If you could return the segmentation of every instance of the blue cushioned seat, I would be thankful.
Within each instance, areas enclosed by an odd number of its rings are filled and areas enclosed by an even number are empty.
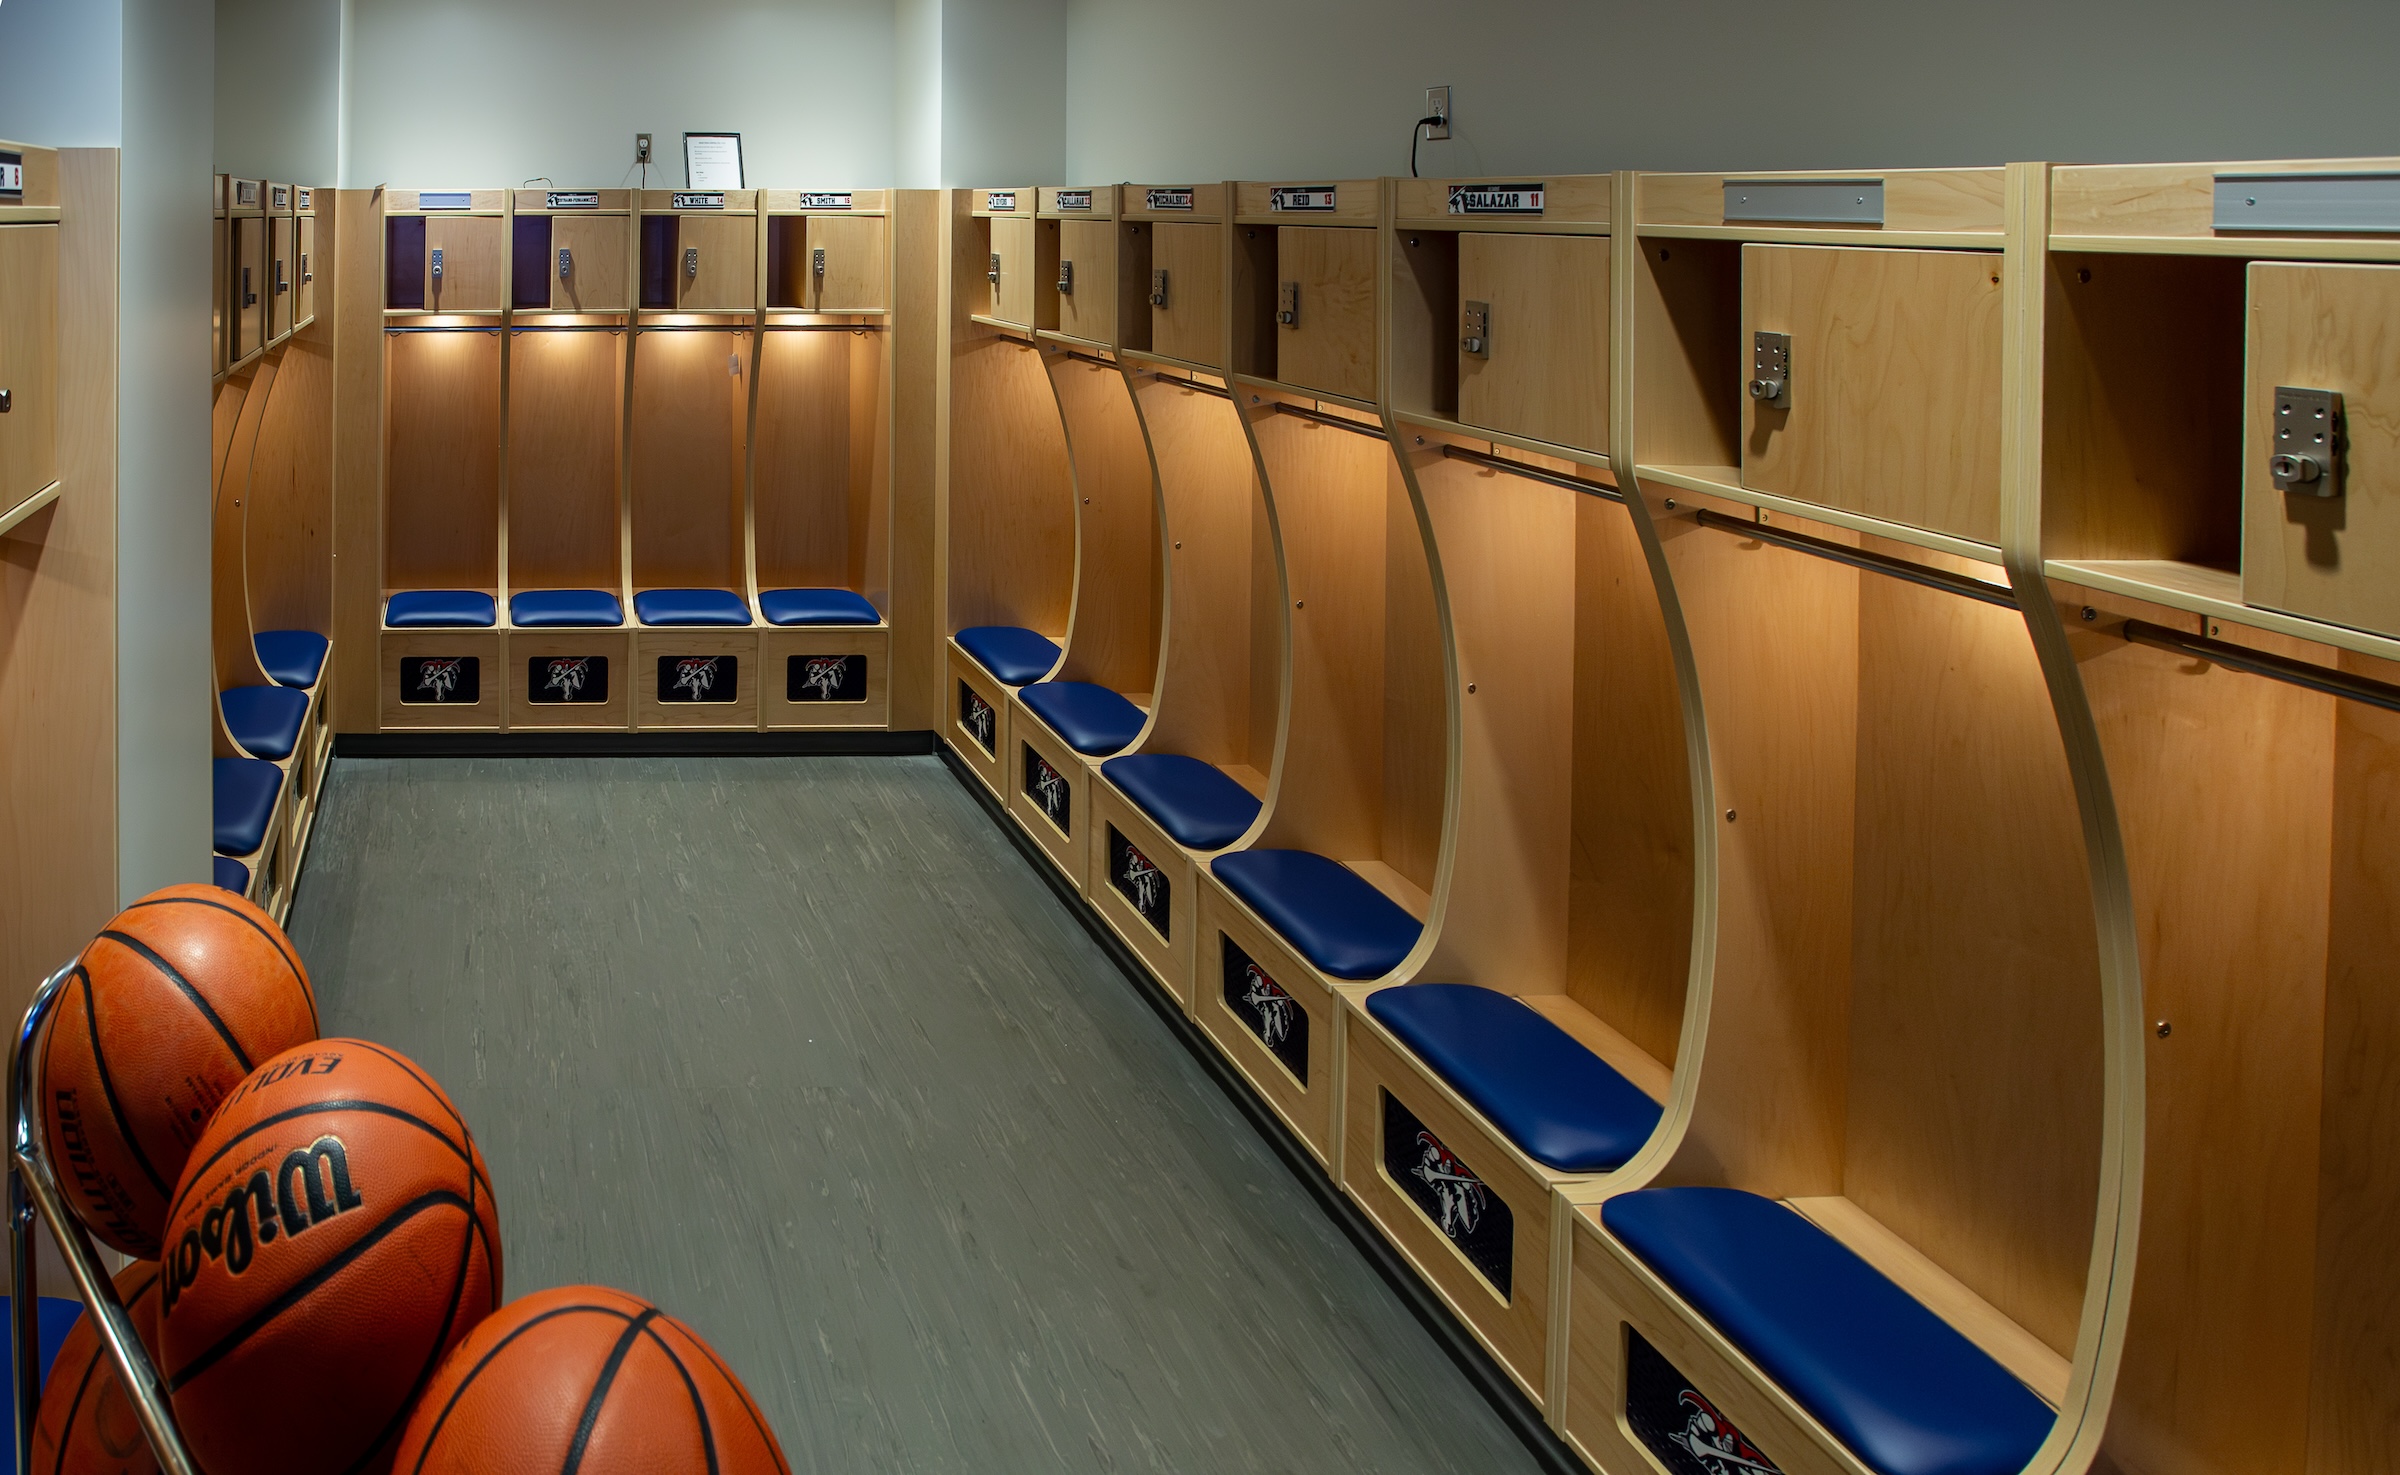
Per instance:
[[[219,887],[240,895],[246,895],[251,879],[250,868],[240,861],[224,855],[212,856],[213,865],[212,880]]]
[[[1131,743],[1139,734],[1146,720],[1143,711],[1119,694],[1103,686],[1082,682],[1043,682],[1023,687],[1020,693],[1026,705],[1078,753],[1094,756],[1116,753]]]
[[[608,591],[589,589],[528,590],[510,596],[511,625],[521,628],[579,628],[612,627],[623,625],[623,608],[617,595]]]
[[[330,646],[326,636],[307,630],[276,630],[257,633],[254,637],[254,647],[262,669],[271,680],[281,685],[302,688],[312,688],[319,679]]]
[[[1337,979],[1377,978],[1397,967],[1417,941],[1423,925],[1357,873],[1324,856],[1307,851],[1270,849],[1235,852],[1213,858],[1210,870],[1317,969]]]
[[[634,596],[636,618],[645,626],[746,626],[751,624],[750,610],[742,597],[728,590],[700,588],[673,588],[642,591]]]
[[[954,638],[959,647],[1004,685],[1021,686],[1041,679],[1057,664],[1061,653],[1057,645],[1034,631],[1012,626],[977,626],[958,631]]]
[[[1605,1228],[1868,1466],[1884,1475],[2016,1475],[2053,1428],[2053,1411],[1993,1359],[1838,1241],[1781,1203],[1738,1190],[1705,1186],[1638,1190],[1606,1201],[1600,1213]]]
[[[255,758],[216,758],[212,768],[214,851],[227,856],[249,856],[262,848],[281,785],[283,773],[274,763]]]
[[[881,623],[881,615],[870,601],[848,589],[824,588],[789,588],[763,591],[759,601],[762,614],[768,624],[780,626],[852,625],[873,625]]]
[[[251,686],[230,689],[220,693],[220,707],[228,734],[241,748],[254,757],[277,760],[289,757],[297,745],[311,698],[305,690],[282,686]]]
[[[1533,1159],[1564,1172],[1607,1172],[1619,1168],[1645,1143],[1661,1117],[1661,1107],[1555,1023],[1516,998],[1474,985],[1430,983],[1383,989],[1367,997],[1366,1009]]]
[[[479,591],[459,590],[418,590],[391,594],[384,611],[386,628],[487,628],[496,625],[497,607],[493,596]]]
[[[1196,850],[1216,850],[1232,843],[1248,830],[1260,811],[1262,802],[1216,766],[1184,754],[1143,754],[1109,759],[1100,769],[1112,784],[1178,843]]]

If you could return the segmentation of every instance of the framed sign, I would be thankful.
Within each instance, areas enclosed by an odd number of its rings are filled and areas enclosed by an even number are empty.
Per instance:
[[[700,133],[686,132],[684,136],[687,181],[686,188],[693,191],[739,190],[744,188],[740,133]]]

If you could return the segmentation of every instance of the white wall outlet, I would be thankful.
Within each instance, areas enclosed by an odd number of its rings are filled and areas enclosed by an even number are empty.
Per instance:
[[[1424,116],[1441,119],[1439,123],[1426,125],[1424,135],[1427,140],[1443,140],[1451,138],[1451,86],[1443,85],[1427,89]]]
[[[636,140],[636,162],[645,164],[650,161],[652,150],[652,135],[648,133],[638,133]]]

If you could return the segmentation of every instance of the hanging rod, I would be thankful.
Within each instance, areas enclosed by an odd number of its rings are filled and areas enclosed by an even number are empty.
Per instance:
[[[453,333],[481,332],[494,335],[501,334],[502,328],[498,325],[460,324],[444,326],[386,326],[383,331],[388,335],[431,333]]]
[[[1274,412],[1294,417],[1313,423],[1349,431],[1388,443],[1382,428],[1277,400],[1271,407]]]
[[[1233,396],[1230,390],[1195,379],[1184,378],[1160,371],[1148,371],[1148,377],[1160,383],[1209,395],[1231,401]]]
[[[1960,595],[2013,610],[2019,608],[2010,588],[1968,576],[1798,533],[1724,515],[1702,507],[1691,514],[1700,525],[1911,582],[1929,588]]]
[[[513,334],[532,332],[550,333],[605,332],[613,334],[621,334],[627,331],[626,325],[589,324],[581,325],[512,324],[508,331]]]
[[[1042,346],[1047,351],[1070,359],[1082,361],[1105,369],[1116,370],[1119,366],[1116,361],[1100,357],[1084,351],[1055,347],[1046,343]]]
[[[2221,666],[2392,711],[2400,711],[2400,686],[2312,663],[2259,651],[2211,638],[2186,633],[2138,619],[2128,619],[2123,632],[2127,641],[2185,655]]]
[[[1626,499],[1618,489],[1593,482],[1581,480],[1451,444],[1444,444],[1442,452],[1445,458],[1458,460],[1496,471],[1622,504]]]
[[[764,325],[763,332],[840,332],[863,333],[889,331],[884,324],[848,323],[813,323],[785,324],[769,323]]]

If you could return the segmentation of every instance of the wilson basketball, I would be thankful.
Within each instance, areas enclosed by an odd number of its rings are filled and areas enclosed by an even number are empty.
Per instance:
[[[334,1038],[286,1052],[260,1065],[227,1098],[196,1145],[169,1215],[161,1294],[161,1367],[186,1444],[204,1469],[306,1475],[384,1469],[411,1405],[448,1352],[498,1304],[502,1274],[498,1221],[487,1170],[461,1116],[443,1091],[411,1061],[370,1042]]]
[[[43,1387],[33,1439],[34,1469],[42,1475],[153,1475],[159,1468],[132,1404],[88,1312],[71,1328],[50,1368]],[[151,1357],[157,1357],[158,1266],[138,1261],[116,1275],[115,1287]]]
[[[97,1239],[139,1260],[159,1257],[165,1215],[189,1152],[224,1096],[263,1061],[317,1037],[316,1005],[305,970],[283,931],[252,903],[214,886],[193,885],[158,890],[120,912],[80,955],[55,1005],[41,1045],[40,1082],[47,1138],[64,1195]]]
[[[641,1298],[605,1288],[579,1286],[544,1291],[518,1300],[487,1319],[444,1363],[408,1423],[394,1468],[415,1475],[500,1475],[504,1472],[574,1470],[583,1475],[643,1475],[666,1471],[714,1472],[718,1475],[788,1475],[789,1467],[756,1402],[714,1351],[688,1328]]]

